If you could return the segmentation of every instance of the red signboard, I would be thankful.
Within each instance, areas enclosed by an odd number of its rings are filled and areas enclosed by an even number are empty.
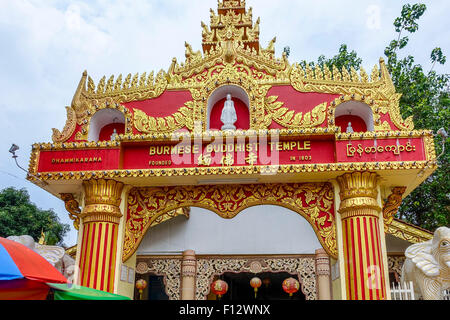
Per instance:
[[[149,142],[122,142],[121,148],[108,149],[62,150],[52,151],[48,150],[40,151],[37,172],[99,171],[112,170],[150,169],[237,166],[287,165],[362,162],[426,161],[423,138],[374,139],[358,140],[343,140],[335,141],[333,136],[317,136],[306,139],[302,138],[284,140],[260,138],[225,141],[202,142],[189,140],[185,143],[168,142],[156,144]]]
[[[333,140],[293,140],[291,141],[253,141],[203,144],[199,143],[152,145],[124,145],[123,152],[123,169],[163,168],[217,167],[222,166],[280,165],[320,163],[331,163],[335,161]]]

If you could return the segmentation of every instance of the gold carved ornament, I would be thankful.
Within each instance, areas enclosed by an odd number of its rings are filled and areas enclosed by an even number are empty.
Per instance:
[[[61,199],[64,201],[66,210],[69,212],[69,218],[74,221],[73,222],[74,228],[77,230],[79,230],[80,219],[81,209],[79,208],[79,204],[77,200],[75,199],[73,194],[67,193],[62,193],[64,194],[60,194]]]
[[[370,78],[362,67],[359,74],[353,67],[348,71],[345,67],[341,70],[334,66],[330,69],[326,64],[323,68],[318,67],[314,68],[307,64],[305,68],[297,64],[293,65],[290,74],[290,83],[298,92],[313,92],[335,94],[346,96],[361,96],[363,101],[368,101],[375,114],[381,113],[384,114],[388,113],[392,121],[399,130],[413,130],[415,127],[411,116],[405,120],[400,116],[399,102],[401,95],[397,93],[384,61],[384,59],[380,59],[380,69],[377,65],[373,69]],[[384,123],[374,123],[381,129],[386,130],[388,129]]]
[[[228,272],[235,273],[260,273],[264,272],[276,273],[285,272],[298,275],[301,285],[301,289],[307,300],[317,300],[317,292],[316,271],[314,258],[307,256],[287,256],[283,257],[265,258],[261,257],[255,258],[251,257],[247,258],[236,258],[236,257],[222,258],[210,257],[197,259],[196,297],[196,300],[206,300],[210,290],[210,285],[213,281],[214,277]]]
[[[219,86],[229,84],[241,86],[248,94],[250,101],[251,129],[261,129],[269,127],[267,118],[271,117],[281,125],[287,128],[302,126],[315,126],[324,116],[324,106],[320,105],[305,115],[284,108],[274,103],[272,96],[267,98],[264,93],[274,85],[290,85],[300,92],[313,92],[343,95],[343,100],[337,99],[328,109],[329,127],[334,127],[334,113],[339,104],[352,98],[368,104],[374,112],[375,131],[388,131],[393,130],[387,121],[381,123],[380,116],[387,113],[399,130],[412,130],[414,126],[411,117],[405,120],[401,117],[399,107],[400,94],[397,94],[383,59],[380,60],[380,67],[375,66],[370,77],[362,67],[359,73],[353,68],[340,70],[336,67],[318,67],[290,65],[285,53],[280,60],[274,57],[275,37],[264,50],[259,45],[259,19],[253,25],[251,8],[246,12],[244,2],[239,2],[239,10],[234,7],[222,7],[218,4],[218,16],[211,9],[211,19],[210,30],[206,24],[202,23],[202,33],[204,41],[204,52],[194,51],[190,45],[186,43],[186,63],[179,65],[174,58],[168,72],[160,71],[155,80],[153,74],[129,75],[123,80],[121,75],[116,79],[103,77],[96,87],[93,80],[84,73],[74,96],[66,125],[62,133],[55,129],[53,137],[54,142],[65,142],[76,129],[75,122],[81,127],[76,136],[76,140],[81,141],[87,140],[90,118],[101,108],[115,108],[125,113],[126,134],[132,134],[133,120],[130,112],[121,106],[122,103],[158,98],[165,90],[190,90],[195,98],[173,115],[161,118],[153,118],[138,110],[135,115],[139,123],[134,127],[143,133],[150,132],[155,133],[162,129],[166,134],[185,127],[192,131],[192,123],[199,121],[204,125],[206,131],[207,115],[206,98]]]
[[[136,274],[147,274],[149,273],[164,277],[164,284],[165,292],[169,298],[169,300],[180,300],[181,286],[181,259],[172,259],[167,258],[163,259],[145,259],[145,261],[138,261],[136,267]]]
[[[53,129],[53,142],[65,142],[72,136],[78,123],[81,128],[76,135],[76,140],[80,141],[87,140],[90,120],[95,113],[101,109],[108,108],[116,109],[125,114],[126,133],[131,133],[132,120],[127,109],[121,104],[133,101],[140,101],[159,97],[166,90],[168,83],[168,79],[167,75],[164,71],[160,71],[155,80],[153,71],[147,77],[147,73],[131,75],[130,73],[124,80],[120,74],[115,80],[113,75],[107,80],[104,76],[96,86],[92,78],[88,76],[86,70],[82,76],[72,101],[71,107],[67,107],[68,117],[65,127],[61,133],[58,129]]]
[[[66,107],[67,115],[67,120],[64,128],[62,132],[61,132],[57,129],[53,128],[52,131],[53,129],[52,141],[56,143],[60,142],[64,142],[68,140],[73,134],[75,131],[77,123],[76,113],[74,109],[71,107]]]
[[[431,240],[433,237],[433,233],[427,230],[422,229],[418,227],[405,222],[398,219],[393,219],[390,225],[385,225],[385,231],[390,234],[400,239],[413,243],[419,243]]]
[[[402,197],[406,190],[406,187],[395,187],[393,188],[392,189],[392,193],[388,196],[387,200],[384,205],[382,211],[385,225],[390,225],[394,219],[394,218],[397,213],[400,206],[402,202]]]
[[[134,109],[134,126],[139,132],[144,133],[171,133],[177,130],[185,127],[191,131],[194,129],[193,113],[194,109],[194,102],[190,101],[191,102],[186,102],[184,107],[180,108],[177,112],[170,116],[164,117],[165,118],[159,117],[155,118],[148,115],[143,111],[138,109]]]
[[[326,119],[327,111],[327,102],[323,103],[317,106],[311,111],[304,114],[301,112],[298,113],[285,107],[283,107],[284,103],[279,101],[275,101],[279,98],[276,96],[270,96],[265,98],[265,108],[268,114],[266,116],[265,125],[269,126],[274,121],[285,128],[309,128],[321,125]]]
[[[300,214],[310,223],[324,248],[333,257],[337,256],[336,234],[334,216],[334,192],[331,184],[325,183],[314,184],[306,183],[304,184],[275,184],[243,185],[207,186],[151,187],[147,188],[132,188],[128,197],[126,229],[125,233],[123,258],[124,262],[136,251],[146,232],[161,215],[181,207],[199,207],[213,211],[222,218],[231,219],[248,207],[260,205],[278,205],[292,210]]]

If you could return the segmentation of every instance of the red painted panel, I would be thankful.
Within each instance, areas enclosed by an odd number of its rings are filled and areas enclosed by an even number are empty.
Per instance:
[[[284,86],[275,86],[271,88],[268,92],[267,96],[278,96],[277,101],[284,102],[283,107],[293,110],[297,113],[302,112],[304,114],[313,110],[317,106],[325,102],[329,104],[340,95],[319,93],[310,92],[304,93],[296,91],[293,87],[289,85]],[[279,124],[273,123],[269,128],[274,129],[281,128]],[[327,126],[327,121],[326,121],[320,126]]]
[[[90,150],[72,150],[50,151],[42,151],[39,157],[38,172],[56,172],[79,171],[113,170],[119,168],[120,149],[92,149]]]
[[[240,100],[240,99],[233,97],[233,100],[237,116],[237,122],[235,123],[236,129],[247,130],[250,128],[250,119],[249,110],[245,103]],[[220,120],[226,99],[226,97],[215,104],[211,111],[210,118],[210,129],[215,130],[213,129],[220,130],[223,125],[222,121]]]
[[[150,116],[155,117],[165,117],[173,114],[179,109],[184,106],[185,103],[192,100],[191,92],[187,91],[165,91],[162,95],[157,98],[140,101],[135,101],[123,104],[124,106],[132,111],[132,110],[136,108],[141,110]]]

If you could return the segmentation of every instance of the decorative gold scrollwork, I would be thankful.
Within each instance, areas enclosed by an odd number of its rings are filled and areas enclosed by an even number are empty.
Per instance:
[[[128,197],[126,230],[125,234],[123,260],[125,261],[136,251],[146,232],[156,219],[167,212],[183,207],[199,207],[211,210],[223,218],[230,219],[248,207],[267,204],[283,206],[300,214],[311,224],[323,246],[331,256],[337,257],[336,234],[334,216],[334,193],[332,185],[328,183],[307,183],[303,184],[269,184],[247,185],[186,186],[170,187],[132,188]]]
[[[187,127],[190,131],[194,129],[193,113],[194,109],[194,102],[190,101],[185,103],[185,106],[180,108],[177,112],[170,116],[164,117],[155,118],[148,115],[143,111],[138,109],[134,109],[134,125],[136,129],[140,132],[145,133],[155,133],[157,132],[170,133],[182,128]]]
[[[391,194],[388,198],[384,205],[382,212],[383,212],[384,223],[387,225],[391,224],[402,202],[402,196],[405,192],[406,191],[406,187],[394,187]]]
[[[285,107],[283,107],[284,103],[279,101],[275,101],[279,98],[276,96],[270,96],[265,98],[265,107],[268,114],[266,117],[265,124],[268,125],[273,121],[286,128],[308,128],[318,126],[322,124],[326,120],[327,102],[323,103],[317,106],[311,111],[304,114],[302,112],[298,113]]]
[[[67,141],[72,135],[74,132],[76,128],[77,121],[76,114],[75,110],[71,107],[66,107],[67,115],[67,120],[64,128],[62,132],[61,133],[58,129],[52,128],[53,132],[52,139],[54,143],[63,142]]]
[[[61,199],[64,201],[66,210],[69,212],[69,218],[74,221],[73,222],[74,228],[77,230],[79,230],[80,219],[81,209],[79,208],[79,204],[77,200],[75,200],[74,195],[69,193],[62,193],[64,194],[60,194]]]

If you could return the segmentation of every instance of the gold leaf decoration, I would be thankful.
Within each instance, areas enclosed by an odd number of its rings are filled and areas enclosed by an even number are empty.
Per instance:
[[[134,109],[134,125],[137,130],[142,133],[158,133],[156,132],[170,133],[176,130],[186,127],[190,130],[193,130],[193,117],[194,103],[191,101],[189,101],[174,114],[166,117],[153,117],[148,115],[143,111],[138,109]]]
[[[70,107],[66,107],[67,115],[67,120],[64,128],[62,132],[61,133],[58,129],[52,128],[53,132],[52,139],[54,143],[63,142],[67,141],[72,135],[74,132],[76,128],[76,114],[74,109]]]
[[[276,96],[271,96],[265,98],[265,107],[268,114],[267,121],[274,121],[280,125],[286,128],[308,128],[321,125],[326,119],[327,102],[325,102],[317,106],[311,111],[304,114],[302,112],[298,113],[285,107],[283,107],[284,103],[279,101],[275,101],[279,98]]]

